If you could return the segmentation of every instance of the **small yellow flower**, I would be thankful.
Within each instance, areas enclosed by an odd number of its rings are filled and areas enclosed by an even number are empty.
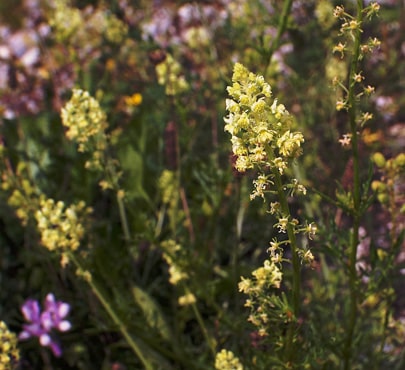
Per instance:
[[[306,227],[305,233],[308,235],[309,239],[311,239],[311,241],[316,234],[317,232],[317,226],[316,224],[312,222],[313,223],[308,224]]]
[[[343,101],[340,100],[336,102],[336,110],[338,111],[342,110],[346,108],[346,103]]]
[[[180,306],[185,306],[190,305],[196,303],[196,298],[194,294],[190,293],[189,293],[180,297],[179,296],[178,302]]]
[[[279,229],[279,232],[285,233],[287,230],[287,226],[289,222],[289,221],[287,217],[281,217],[278,222],[275,226]]]
[[[360,83],[363,79],[364,81],[364,76],[362,76],[361,72],[359,73],[354,74],[353,79],[356,83]]]
[[[381,45],[381,41],[379,40],[375,37],[372,39],[370,39],[369,44],[372,48],[379,47]]]
[[[364,88],[364,92],[368,95],[370,95],[375,92],[375,87],[373,87],[369,85],[368,86]]]
[[[338,52],[340,53],[342,58],[344,57],[344,52],[346,49],[346,44],[341,44],[343,43],[339,42],[340,43],[333,48],[333,53]]]
[[[139,93],[134,93],[133,95],[124,97],[125,104],[130,107],[132,107],[139,106],[142,102],[143,98],[141,94]]]
[[[360,24],[357,20],[353,20],[349,22],[349,27],[351,30],[355,30],[360,29]]]
[[[239,282],[238,287],[239,291],[245,294],[249,294],[252,286],[252,280],[247,278],[241,277],[241,281]]]

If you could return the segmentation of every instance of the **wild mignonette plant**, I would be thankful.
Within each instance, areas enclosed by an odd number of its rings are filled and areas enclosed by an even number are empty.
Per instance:
[[[273,225],[279,232],[282,238],[271,241],[268,249],[269,259],[265,261],[263,266],[252,272],[252,278],[242,278],[238,289],[249,297],[245,304],[252,311],[248,319],[258,329],[258,334],[271,344],[272,354],[269,359],[274,356],[273,365],[282,361],[291,362],[296,351],[295,347],[297,324],[300,313],[301,265],[311,265],[314,258],[308,247],[300,247],[297,242],[297,234],[303,233],[312,238],[317,230],[315,223],[301,222],[291,213],[288,198],[301,193],[306,195],[306,188],[295,179],[288,176],[291,162],[302,153],[301,145],[304,141],[303,133],[293,130],[293,119],[285,107],[273,97],[270,85],[265,82],[263,76],[256,75],[240,64],[235,63],[231,86],[227,89],[232,98],[225,101],[229,114],[225,119],[225,130],[231,134],[232,150],[236,158],[235,168],[239,171],[244,172],[249,169],[255,169],[258,177],[253,181],[254,189],[250,198],[261,197],[266,204],[270,204],[268,211],[279,221]],[[292,281],[288,283],[291,294],[280,293],[283,265],[286,261],[292,264]],[[285,249],[290,248],[290,258],[286,257]],[[269,202],[273,195],[275,202]],[[286,329],[287,335],[283,334]]]

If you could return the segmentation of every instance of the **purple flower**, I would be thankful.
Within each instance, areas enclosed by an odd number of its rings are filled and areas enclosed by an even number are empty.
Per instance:
[[[67,315],[68,315],[70,308],[69,304],[59,301],[55,301],[55,296],[50,292],[45,299],[45,310],[41,313],[40,307],[38,301],[29,299],[22,305],[21,310],[25,319],[29,324],[23,324],[23,330],[19,335],[19,339],[22,340],[28,339],[32,337],[37,337],[41,345],[46,347],[50,347],[54,355],[57,357],[61,356],[62,352],[61,348],[52,334],[52,328],[61,332],[68,331],[71,327],[70,321],[64,320]]]

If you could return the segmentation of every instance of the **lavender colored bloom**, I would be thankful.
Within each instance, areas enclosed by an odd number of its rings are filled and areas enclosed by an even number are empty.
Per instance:
[[[25,319],[29,324],[23,324],[23,330],[19,335],[19,339],[22,340],[28,339],[32,337],[37,337],[41,345],[50,348],[55,356],[57,357],[61,356],[62,352],[61,348],[55,339],[52,330],[54,329],[62,332],[67,331],[71,328],[71,323],[64,318],[68,315],[70,309],[70,305],[60,301],[56,301],[53,294],[49,293],[45,299],[45,310],[41,313],[40,307],[38,301],[29,299],[22,305],[21,310]]]

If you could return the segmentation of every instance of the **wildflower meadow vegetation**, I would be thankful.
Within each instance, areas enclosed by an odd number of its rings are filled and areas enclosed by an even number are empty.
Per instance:
[[[405,369],[405,184],[405,2],[398,0],[199,0],[1,0],[0,11],[0,369],[164,370]]]

